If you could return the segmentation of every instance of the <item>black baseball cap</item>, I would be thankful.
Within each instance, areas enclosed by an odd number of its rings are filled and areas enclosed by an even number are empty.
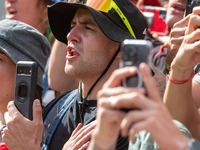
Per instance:
[[[110,39],[113,41],[122,43],[121,42],[126,39],[135,39],[131,34],[124,23],[120,17],[114,9],[109,10],[106,14],[106,12],[99,11],[88,6],[84,4],[78,3],[58,2],[51,6],[48,6],[48,17],[51,30],[56,39],[66,44],[67,44],[67,40],[66,35],[70,32],[71,22],[74,17],[75,14],[78,9],[81,8],[89,10],[92,15],[100,28],[105,35]],[[146,33],[147,28],[148,30],[148,25],[145,18],[138,8],[129,0],[113,0],[127,19],[131,26],[136,38],[139,39],[143,39]]]

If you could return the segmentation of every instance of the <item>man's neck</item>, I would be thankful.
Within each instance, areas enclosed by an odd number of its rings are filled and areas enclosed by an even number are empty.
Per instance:
[[[115,69],[119,68],[119,61],[117,58],[112,64],[108,70],[104,75],[97,83],[92,90],[87,99],[93,100],[97,99],[97,92],[101,89],[103,85],[108,79],[112,73]],[[84,82],[83,80],[82,85],[82,96],[84,99],[90,89],[93,85],[98,79],[100,76],[100,75],[96,78],[92,79],[87,82]],[[80,88],[79,89],[80,91]]]

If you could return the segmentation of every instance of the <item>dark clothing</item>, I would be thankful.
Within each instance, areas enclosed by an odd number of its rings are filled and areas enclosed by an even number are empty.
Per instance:
[[[148,40],[152,42],[153,48],[159,46],[163,45],[164,43],[161,42],[153,38],[147,30],[147,33],[145,37],[145,40]]]
[[[161,45],[155,47],[151,50],[150,55],[150,62],[155,66],[162,71],[162,73],[166,74],[165,67],[165,63],[167,52],[167,48],[164,48],[164,51],[158,56],[160,57],[156,57],[156,54],[158,54],[160,50]]]
[[[167,52],[167,48],[164,48],[162,52],[161,53],[161,49],[160,51],[161,47],[164,43],[161,42],[153,38],[150,34],[151,33],[148,33],[145,38],[145,40],[148,40],[152,42],[153,47],[150,52],[149,59],[149,63],[152,64],[160,70],[165,74],[166,73],[165,68],[165,63]],[[159,53],[160,53],[157,57],[155,56]]]
[[[87,102],[84,110],[83,117],[81,117],[81,113],[80,108],[81,110],[80,104],[77,102],[80,102],[80,95],[77,89],[77,93],[75,99],[75,100],[64,115],[60,123],[57,128],[53,137],[50,144],[50,150],[61,150],[63,146],[68,140],[75,129],[80,122],[81,124],[81,120],[83,120],[82,124],[85,126],[86,125],[94,120],[95,120],[96,116],[97,104],[97,100],[87,100]],[[44,118],[47,116],[46,120],[47,119],[51,119],[53,118],[48,118],[47,113],[54,104],[55,106],[56,101],[60,100],[63,96],[64,96],[69,92],[66,92],[61,95],[53,100],[53,101],[44,108],[43,112],[43,116]],[[123,138],[120,136],[118,140],[117,147],[117,149],[122,150],[128,149],[128,145],[129,143],[128,138]]]

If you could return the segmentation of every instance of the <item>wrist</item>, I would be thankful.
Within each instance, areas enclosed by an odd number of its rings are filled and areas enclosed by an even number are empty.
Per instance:
[[[97,130],[95,130],[92,135],[91,141],[90,143],[90,147],[91,147],[95,148],[92,150],[96,149],[109,150],[114,150],[116,146],[116,144],[117,138],[115,141],[115,137],[112,138],[108,136],[101,136],[102,134],[97,132]],[[118,136],[117,137],[118,139]]]
[[[93,138],[90,142],[89,146],[88,146],[87,150],[115,150],[116,147],[115,144],[110,146],[107,146],[101,143],[102,144],[97,144],[97,143]]]
[[[186,80],[190,78],[193,73],[193,68],[186,68],[177,66],[172,64],[171,66],[170,77],[171,77],[176,80]]]
[[[171,74],[167,75],[167,78],[171,83],[176,84],[183,84],[188,82],[193,79],[193,78],[195,74],[195,70],[193,70],[193,72],[190,78],[186,80],[177,80],[173,78],[173,75],[170,76],[170,75]],[[179,77],[179,79],[183,79],[181,78]]]

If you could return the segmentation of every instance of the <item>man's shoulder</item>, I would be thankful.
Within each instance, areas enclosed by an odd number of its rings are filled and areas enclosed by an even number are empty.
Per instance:
[[[133,142],[130,141],[129,146],[129,150],[142,150],[140,149],[145,150],[160,150],[159,147],[156,142],[154,142],[150,135],[150,133],[145,131],[141,131],[137,134],[136,138],[137,139]]]
[[[72,94],[72,92],[76,92],[75,95],[77,92],[79,90],[77,89],[75,90],[71,90],[63,93],[51,101],[43,110],[43,119],[47,116],[48,112],[52,109],[55,104],[64,97],[66,97],[66,98]]]

